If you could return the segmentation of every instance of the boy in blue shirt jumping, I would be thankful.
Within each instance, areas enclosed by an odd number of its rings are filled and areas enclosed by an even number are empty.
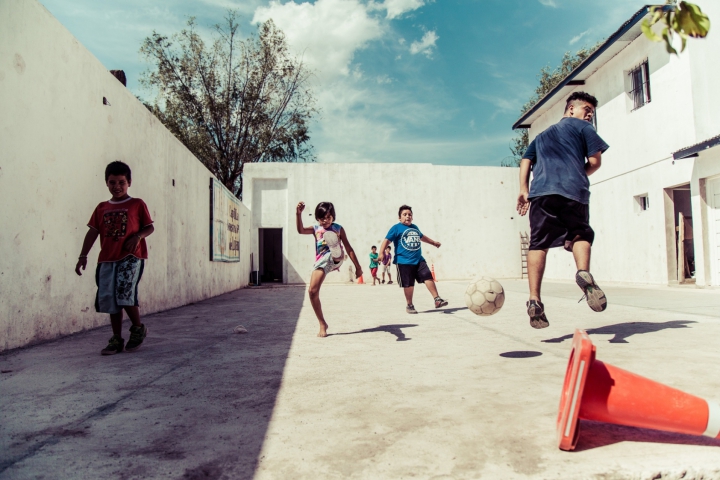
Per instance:
[[[593,311],[600,312],[606,309],[607,299],[590,272],[591,248],[595,235],[589,223],[589,176],[600,168],[602,155],[609,147],[597,133],[591,123],[598,102],[596,98],[584,92],[575,92],[568,97],[564,114],[562,119],[539,134],[530,144],[523,156],[520,167],[520,192],[516,208],[520,215],[530,214],[531,235],[528,256],[528,273],[530,297],[526,305],[531,327],[539,329],[549,326],[540,294],[548,249],[562,246],[573,255],[577,267],[576,282],[583,292],[589,306]],[[531,171],[533,175],[533,183],[528,186]]]
[[[441,244],[422,234],[418,227],[412,223],[413,213],[410,206],[404,205],[399,208],[399,223],[391,228],[383,241],[379,250],[384,252],[389,243],[393,241],[395,248],[395,255],[393,261],[397,266],[397,278],[399,286],[403,288],[407,303],[406,312],[413,315],[418,313],[413,304],[414,282],[424,283],[435,300],[435,308],[445,307],[448,303],[439,296],[430,270],[421,254],[421,243],[424,242],[439,248]]]

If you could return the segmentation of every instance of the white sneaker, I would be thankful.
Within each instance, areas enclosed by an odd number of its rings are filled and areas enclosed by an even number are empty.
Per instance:
[[[340,245],[340,241],[336,233],[332,231],[327,231],[323,234],[323,238],[329,248],[331,255],[333,259],[338,258],[342,258],[343,253]]]

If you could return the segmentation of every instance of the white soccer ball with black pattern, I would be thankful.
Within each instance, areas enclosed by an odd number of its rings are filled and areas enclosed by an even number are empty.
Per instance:
[[[504,303],[505,297],[502,285],[496,280],[492,278],[483,276],[470,283],[465,292],[465,299],[468,309],[474,313],[481,316],[489,316],[498,312]]]

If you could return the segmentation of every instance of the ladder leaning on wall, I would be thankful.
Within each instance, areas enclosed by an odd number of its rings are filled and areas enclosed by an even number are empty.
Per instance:
[[[526,278],[528,273],[527,268],[527,258],[529,247],[529,236],[527,232],[520,232],[521,261],[521,278]]]

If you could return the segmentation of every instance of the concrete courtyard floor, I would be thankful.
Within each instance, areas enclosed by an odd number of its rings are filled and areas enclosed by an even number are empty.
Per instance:
[[[243,289],[203,302],[145,317],[150,334],[140,350],[103,358],[99,354],[110,335],[110,326],[0,355],[0,478],[259,478],[352,478],[711,479],[720,479],[720,440],[582,421],[578,450],[564,453],[556,447],[555,424],[560,391],[574,328],[586,329],[597,347],[597,359],[720,403],[720,291],[683,288],[604,286],[610,303],[606,312],[594,314],[580,298],[582,292],[572,283],[546,283],[543,296],[551,326],[543,330],[532,330],[525,315],[526,282],[502,279],[508,297],[502,311],[491,317],[478,317],[465,309],[463,294],[467,282],[439,282],[440,292],[451,304],[440,310],[431,309],[431,297],[422,285],[415,290],[418,315],[405,314],[402,293],[396,286],[325,285],[321,297],[332,337],[317,339],[317,323],[303,287]],[[247,335],[232,333],[239,323],[248,329]]]

